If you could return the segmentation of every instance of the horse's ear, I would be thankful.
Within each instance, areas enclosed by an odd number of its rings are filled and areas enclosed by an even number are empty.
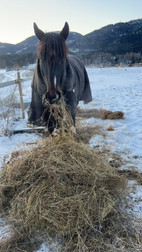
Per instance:
[[[69,26],[67,22],[66,22],[61,32],[60,33],[61,36],[66,40],[69,34]]]
[[[36,36],[40,41],[45,35],[45,33],[41,30],[40,30],[36,24],[35,22],[34,25],[33,24],[34,27],[34,31]]]

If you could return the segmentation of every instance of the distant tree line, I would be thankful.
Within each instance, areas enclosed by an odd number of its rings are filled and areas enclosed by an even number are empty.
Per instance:
[[[33,64],[36,60],[36,56],[37,58],[36,54],[32,53],[27,53],[29,54],[13,54],[15,55],[10,54],[4,55],[0,55],[0,68],[8,68],[12,69],[15,65],[21,66],[19,67],[25,66],[31,64]]]
[[[86,66],[92,65],[93,66],[102,66],[106,67],[108,66],[125,65],[129,65],[142,64],[142,54],[141,52],[137,53],[133,52],[127,53],[122,55],[120,54],[113,55],[109,53],[100,52],[96,52],[90,51],[90,52],[79,54],[78,55]]]
[[[106,66],[126,65],[132,65],[142,63],[142,54],[141,52],[137,53],[133,52],[122,55],[117,54],[115,55],[110,53],[98,52],[91,51],[89,52],[87,51],[86,53],[83,51],[79,53],[74,53],[75,55],[79,57],[86,66],[91,66],[89,65],[96,66],[101,66],[108,67]],[[5,68],[12,69],[16,66],[15,65],[20,67],[35,63],[36,61],[37,55],[33,53],[30,53],[26,54],[13,54],[15,55],[10,54],[4,55],[0,55],[0,68]]]

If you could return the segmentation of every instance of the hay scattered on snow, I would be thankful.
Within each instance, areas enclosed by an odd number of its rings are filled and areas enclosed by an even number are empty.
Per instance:
[[[98,125],[94,126],[84,126],[86,127],[82,126],[83,127],[78,126],[76,127],[77,133],[75,136],[75,138],[77,141],[81,141],[86,144],[88,144],[90,139],[95,135],[102,135],[104,137],[106,136],[102,128],[102,126]]]
[[[114,119],[124,119],[124,113],[121,111],[117,111],[113,112],[108,110],[100,109],[92,109],[86,110],[80,109],[78,106],[77,111],[77,116],[79,117],[88,118],[92,117],[96,118],[107,119],[113,120]]]
[[[130,180],[134,180],[138,182],[137,183],[138,185],[142,185],[142,173],[138,172],[140,171],[130,170],[120,170],[118,171],[120,175],[121,174],[125,175],[126,178]]]
[[[108,119],[112,120],[117,119],[124,119],[124,113],[120,111],[111,112],[113,111],[103,110],[101,108],[100,113],[101,115],[101,119]]]
[[[15,161],[5,167],[1,173],[0,181],[1,185],[0,191],[1,199],[1,207],[8,209],[10,220],[16,228],[21,227],[19,232],[28,232],[31,236],[40,232],[48,237],[60,238],[65,251],[90,251],[96,247],[96,251],[101,251],[102,248],[110,252],[116,241],[115,232],[122,228],[120,223],[114,226],[114,215],[116,219],[119,204],[125,191],[126,182],[124,178],[120,176],[114,168],[109,165],[101,155],[98,155],[86,145],[79,143],[72,138],[67,136],[54,138],[51,142],[44,140],[43,145],[33,151],[25,158]],[[122,230],[126,237],[126,230]]]
[[[107,131],[114,131],[114,129],[112,125],[110,125],[107,129]]]

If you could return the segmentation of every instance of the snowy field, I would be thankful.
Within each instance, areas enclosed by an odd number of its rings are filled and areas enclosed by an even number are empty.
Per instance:
[[[89,76],[93,97],[93,101],[85,106],[80,102],[80,107],[84,109],[98,108],[114,111],[123,111],[125,116],[124,120],[104,120],[93,118],[86,120],[86,124],[91,125],[102,125],[105,131],[111,124],[115,131],[107,131],[107,137],[96,135],[90,140],[90,146],[94,147],[99,146],[99,148],[103,148],[104,146],[113,153],[120,154],[125,161],[121,169],[134,169],[137,171],[142,172],[142,68],[140,67],[131,68],[89,68],[87,69]],[[2,167],[4,161],[7,161],[11,153],[21,148],[26,148],[36,141],[40,136],[36,134],[21,134],[9,136],[4,135],[5,130],[18,129],[25,128],[27,121],[27,113],[26,115],[26,119],[21,119],[21,110],[17,109],[14,116],[6,118],[1,118],[0,129],[0,167]],[[133,206],[133,212],[137,218],[142,218],[142,186],[137,185],[135,181],[130,181],[130,187]],[[19,104],[18,87],[15,85],[3,88],[0,88],[0,115],[5,113],[5,104],[10,98],[13,93],[16,99]],[[22,83],[23,98],[25,103],[30,102],[31,96],[31,80]],[[17,74],[16,71],[7,72],[4,70],[0,70],[0,83],[15,79]],[[21,78],[26,78],[32,75],[28,70],[21,70]],[[0,236],[6,232],[7,227],[3,227],[3,221],[0,219]],[[44,248],[38,251],[48,251],[48,249],[43,247]],[[17,116],[20,120],[16,120]]]
[[[125,120],[109,120],[105,121],[93,119],[93,118],[88,120],[88,123],[101,124],[108,126],[111,124],[115,129],[115,131],[110,133],[109,137],[106,139],[106,143],[113,152],[118,152],[120,153],[130,160],[132,166],[136,166],[139,171],[142,172],[142,108],[142,68],[105,68],[97,69],[91,68],[93,69],[88,69],[89,79],[90,77],[92,91],[93,95],[93,101],[87,105],[81,107],[88,108],[96,108],[107,109],[113,111],[123,111],[125,115]],[[91,143],[95,142],[95,139],[91,139]],[[101,141],[101,139],[98,140]]]

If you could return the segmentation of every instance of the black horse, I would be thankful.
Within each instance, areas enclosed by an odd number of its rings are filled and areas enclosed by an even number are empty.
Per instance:
[[[39,39],[38,54],[38,58],[33,78],[32,85],[32,97],[29,114],[29,122],[34,124],[41,125],[43,122],[41,119],[45,108],[43,102],[43,95],[50,104],[58,103],[59,99],[63,97],[67,108],[68,108],[72,117],[75,126],[76,108],[80,100],[86,103],[90,102],[92,98],[88,76],[86,70],[84,66],[77,57],[68,54],[68,50],[65,42],[69,34],[69,27],[67,21],[60,33],[43,33],[34,22],[34,29],[36,37]],[[50,112],[49,110],[45,118],[44,116],[44,125],[47,125],[50,133],[54,130],[55,124],[53,118],[51,123],[50,116]]]

